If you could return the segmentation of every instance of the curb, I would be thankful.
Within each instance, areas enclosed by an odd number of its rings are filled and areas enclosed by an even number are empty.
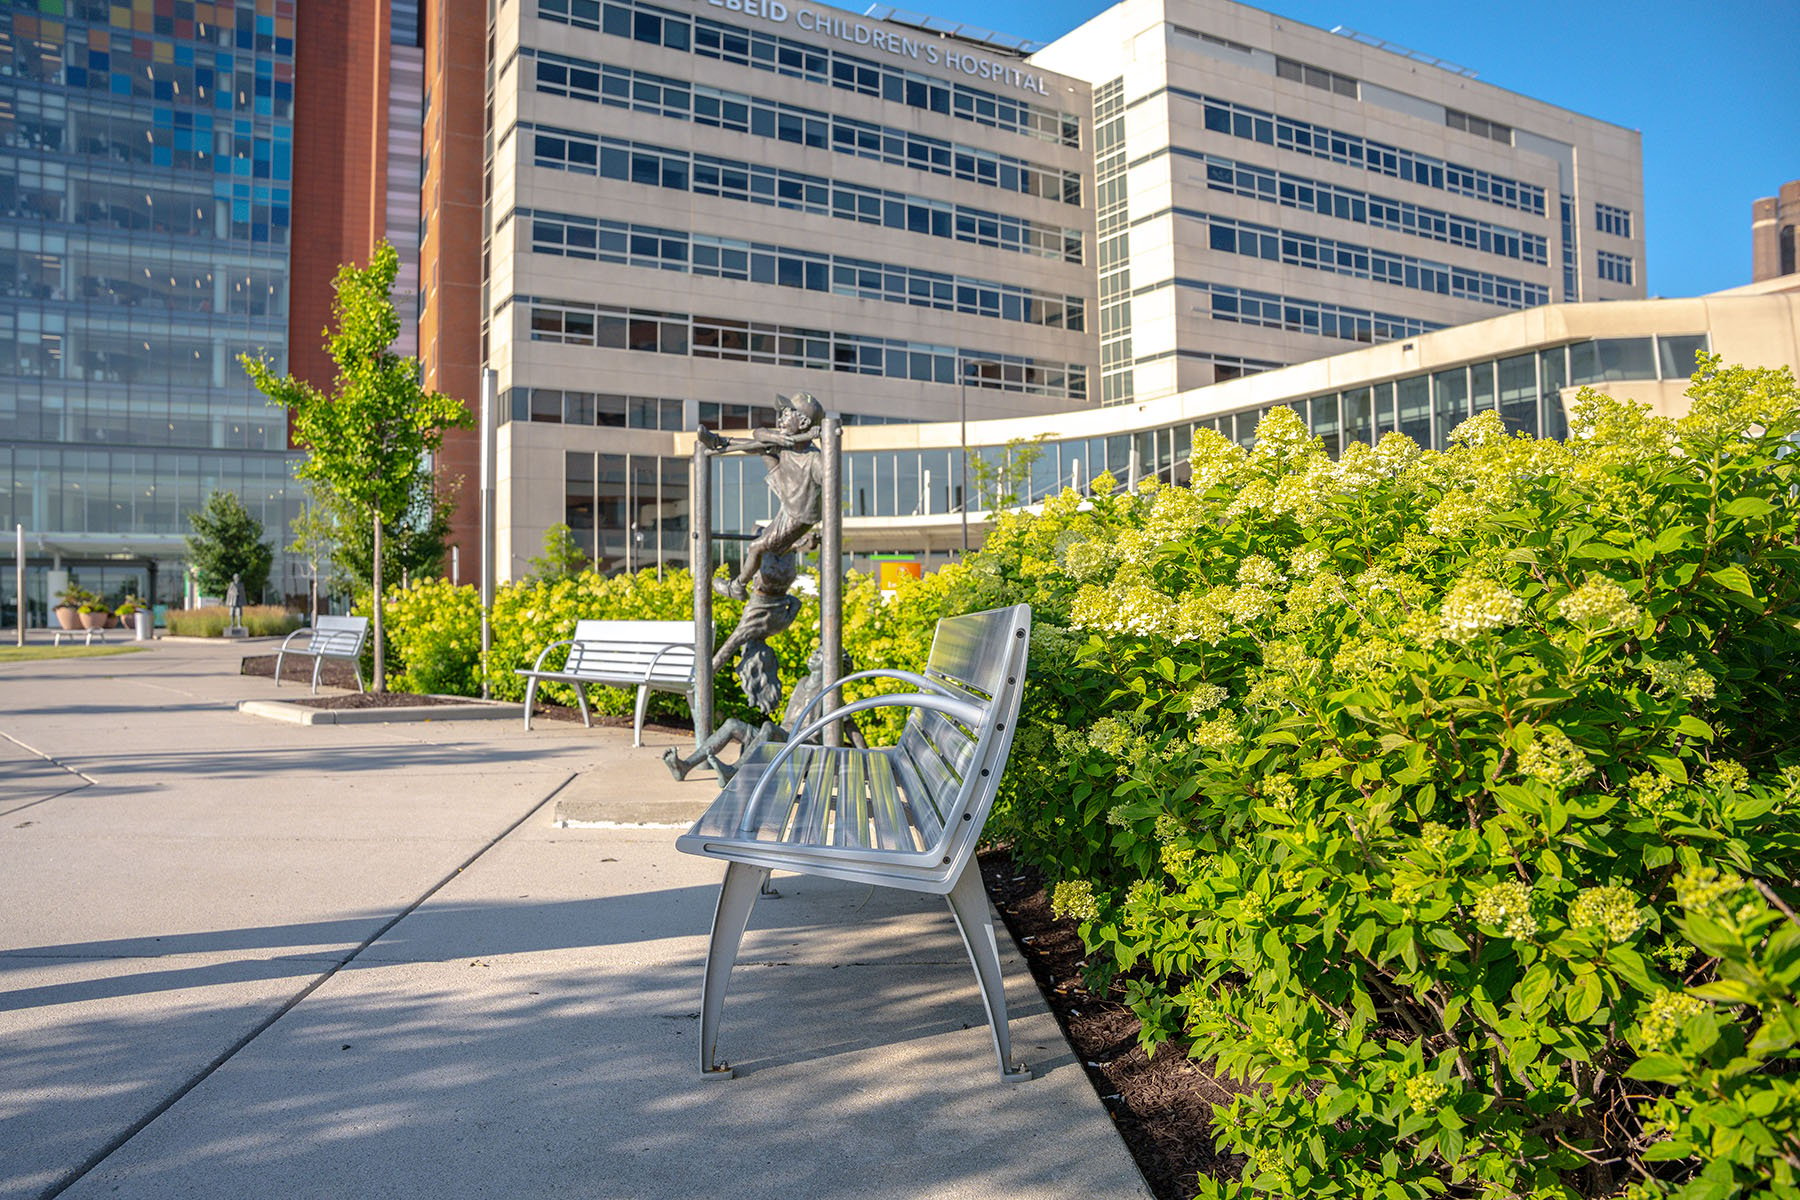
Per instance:
[[[291,702],[263,700],[246,700],[238,703],[236,710],[248,715],[300,725],[339,725],[511,719],[520,719],[519,706],[515,703],[458,699],[461,703],[446,705],[341,710],[319,709]]]

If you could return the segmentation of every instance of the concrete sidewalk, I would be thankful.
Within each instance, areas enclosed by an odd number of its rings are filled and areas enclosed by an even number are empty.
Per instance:
[[[1040,1077],[1020,1086],[999,1082],[974,978],[943,903],[926,897],[778,875],[782,897],[759,904],[727,1002],[721,1050],[740,1070],[734,1082],[703,1082],[696,1069],[699,976],[721,865],[674,852],[673,830],[627,823],[688,821],[712,798],[708,780],[673,784],[658,759],[669,733],[632,750],[628,731],[475,722],[298,727],[238,714],[236,701],[302,694],[236,673],[241,647],[162,643],[141,654],[0,666],[0,1197],[690,1197],[1147,1197],[1141,1178],[1014,951],[1005,955],[1015,1046]],[[551,820],[558,797],[616,810],[619,828],[557,829]]]

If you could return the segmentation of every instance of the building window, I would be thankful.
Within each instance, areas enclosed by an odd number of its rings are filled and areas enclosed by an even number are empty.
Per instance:
[[[1634,283],[1634,260],[1629,256],[1613,254],[1606,251],[1597,251],[1598,276],[1603,280],[1629,285]]]
[[[1508,145],[1513,143],[1513,129],[1509,126],[1454,109],[1445,108],[1445,122],[1448,127]]]
[[[1326,69],[1283,57],[1277,57],[1276,62],[1277,73],[1279,77],[1354,99],[1359,97],[1358,80]]]
[[[1599,232],[1629,239],[1633,236],[1632,230],[1633,222],[1632,213],[1628,210],[1605,204],[1595,204],[1596,228]]]

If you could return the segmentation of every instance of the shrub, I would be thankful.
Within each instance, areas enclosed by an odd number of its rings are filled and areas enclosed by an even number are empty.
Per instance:
[[[1466,422],[1443,454],[1392,435],[1331,460],[1290,411],[1271,412],[1252,451],[1197,433],[1191,487],[1054,499],[1041,515],[1007,517],[946,589],[952,610],[1027,599],[1036,606],[1031,690],[993,831],[1050,874],[1059,909],[1078,920],[1101,983],[1120,974],[1151,1046],[1173,1037],[1246,1086],[1215,1126],[1223,1147],[1247,1157],[1241,1180],[1202,1183],[1207,1193],[1364,1197],[1638,1195],[1753,1195],[1800,1162],[1791,1085],[1798,929],[1744,898],[1792,896],[1800,848],[1800,776],[1788,768],[1800,730],[1800,548],[1794,543],[1800,404],[1787,373],[1724,368],[1712,358],[1693,376],[1691,416],[1671,423],[1633,404],[1583,392],[1566,444],[1508,436],[1491,412]]]
[[[207,606],[188,610],[170,610],[166,615],[167,631],[171,636],[203,637],[221,637],[229,624],[229,610],[224,606]],[[280,606],[248,606],[243,609],[243,624],[248,634],[255,637],[284,636],[301,626],[303,617]]]

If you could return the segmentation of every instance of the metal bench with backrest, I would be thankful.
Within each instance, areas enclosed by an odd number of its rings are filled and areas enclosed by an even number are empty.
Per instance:
[[[278,652],[275,674],[276,687],[280,685],[282,664],[286,655],[312,657],[314,661],[311,691],[316,693],[323,664],[327,658],[347,661],[352,665],[359,691],[365,690],[360,670],[360,658],[368,633],[370,618],[355,616],[320,616],[313,627],[296,630],[285,638]],[[295,638],[309,638],[304,646],[294,647]]]
[[[524,700],[524,727],[529,731],[537,687],[545,681],[572,685],[586,726],[592,723],[584,687],[591,684],[637,688],[633,746],[639,746],[650,692],[654,690],[686,694],[692,689],[695,658],[695,625],[693,621],[623,620],[580,620],[573,638],[546,646],[531,669],[517,668],[516,673],[529,679]],[[569,653],[560,668],[545,670],[544,663],[551,652],[566,645]]]
[[[924,674],[895,669],[858,672],[841,682],[886,675],[912,684],[914,691],[879,695],[847,704],[803,725],[804,712],[789,743],[763,746],[749,755],[709,810],[676,844],[685,852],[723,859],[728,863],[716,909],[702,987],[700,1062],[702,1074],[729,1077],[732,1068],[717,1061],[716,1047],[727,980],[757,895],[773,869],[945,896],[977,976],[1003,1079],[1030,1078],[1029,1069],[1012,1061],[1004,991],[992,914],[974,855],[1013,741],[1028,657],[1031,609],[1021,605],[940,620]],[[830,723],[862,711],[891,705],[913,709],[895,746],[864,749],[828,747],[813,741]]]

